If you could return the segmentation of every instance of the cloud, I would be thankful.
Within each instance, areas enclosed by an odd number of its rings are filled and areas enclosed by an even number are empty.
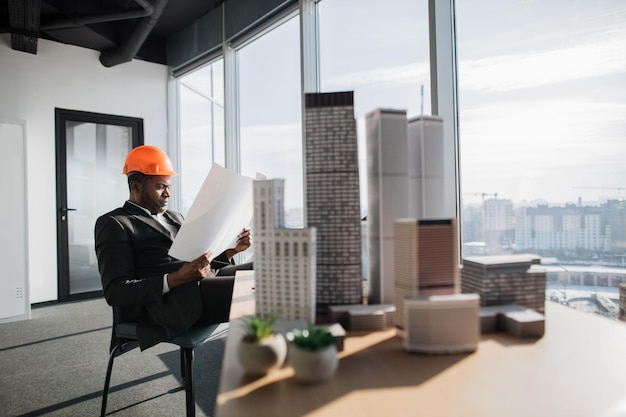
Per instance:
[[[344,75],[323,80],[325,88],[331,90],[348,86],[354,88],[365,85],[377,85],[414,83],[418,81],[423,84],[429,80],[430,69],[428,63],[415,63],[406,65],[381,68],[363,71],[351,72]]]
[[[483,92],[494,92],[509,91],[546,85],[626,73],[626,29],[619,29],[605,32],[594,35],[589,42],[571,47],[538,52],[503,55],[487,58],[462,61],[459,67],[459,78],[462,89]]]
[[[623,139],[626,124],[621,116],[626,113],[626,105],[619,103],[598,102],[591,100],[567,100],[558,98],[553,100],[527,101],[515,101],[477,108],[462,113],[460,138],[463,186],[470,190],[494,190],[509,198],[531,200],[539,196],[552,201],[575,201],[578,196],[592,197],[592,190],[585,190],[584,194],[573,186],[589,183],[607,185],[626,177],[626,168],[622,159],[626,152],[626,143]]]
[[[486,58],[462,61],[459,65],[459,78],[462,89],[483,92],[508,91],[622,73],[626,73],[626,29],[621,28],[589,35],[589,42],[571,47],[526,53],[502,55]],[[399,85],[418,82],[427,83],[430,76],[430,69],[427,61],[405,65],[352,72],[324,80],[325,89],[333,89],[349,87],[354,88],[365,85]]]

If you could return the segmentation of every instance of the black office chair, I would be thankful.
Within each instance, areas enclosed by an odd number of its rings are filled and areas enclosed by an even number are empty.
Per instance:
[[[183,334],[167,342],[180,346],[181,374],[185,386],[186,396],[186,413],[187,417],[191,417],[195,416],[195,396],[193,370],[194,349],[199,346],[209,341],[217,339],[225,336],[228,330],[229,323],[220,323],[207,326],[197,326],[193,327]],[[118,341],[111,349],[108,364],[102,400],[101,413],[101,417],[106,416],[106,408],[113,363],[116,357],[133,349],[138,346],[136,332],[136,323],[129,322],[116,324],[113,330]]]
[[[180,346],[181,373],[186,393],[186,417],[195,417],[195,396],[193,372],[194,349],[205,343],[226,336],[229,325],[228,320],[231,306],[234,277],[211,278],[207,283],[201,283],[201,292],[204,304],[214,306],[213,316],[209,319],[216,324],[197,326],[191,328],[183,334],[166,342]],[[101,411],[101,417],[106,415],[107,400],[114,358],[139,346],[135,322],[125,320],[123,308],[113,306],[113,324],[109,358],[103,393]]]

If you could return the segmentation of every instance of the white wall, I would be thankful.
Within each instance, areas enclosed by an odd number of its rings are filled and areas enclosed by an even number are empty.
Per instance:
[[[167,150],[167,93],[168,71],[166,66],[136,60],[110,68],[103,67],[99,61],[99,52],[39,39],[37,55],[15,51],[10,48],[10,35],[3,33],[0,37],[0,117],[26,121],[27,160],[28,174],[29,285],[31,303],[57,300],[57,264],[55,154],[54,109],[58,107],[68,109],[143,118],[145,143],[159,146]],[[4,215],[4,207],[11,203],[11,196],[5,194],[0,209],[0,215]],[[11,173],[3,173],[4,181],[11,181]]]

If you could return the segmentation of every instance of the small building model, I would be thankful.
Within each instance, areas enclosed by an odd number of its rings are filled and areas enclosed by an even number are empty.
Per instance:
[[[303,320],[311,324],[315,323],[316,241],[316,232],[315,228],[305,229],[284,229],[284,179],[273,180],[255,180],[253,186],[254,210],[254,235],[256,249],[254,255],[256,312],[262,314],[270,314],[282,320]]]

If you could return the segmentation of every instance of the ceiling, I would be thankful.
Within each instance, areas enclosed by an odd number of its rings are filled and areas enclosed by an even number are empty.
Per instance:
[[[166,64],[166,39],[225,1],[223,0],[0,0],[0,33],[11,33],[11,49],[33,54],[37,54],[38,38],[83,47],[102,52],[99,60],[108,67],[136,58],[155,63]]]

